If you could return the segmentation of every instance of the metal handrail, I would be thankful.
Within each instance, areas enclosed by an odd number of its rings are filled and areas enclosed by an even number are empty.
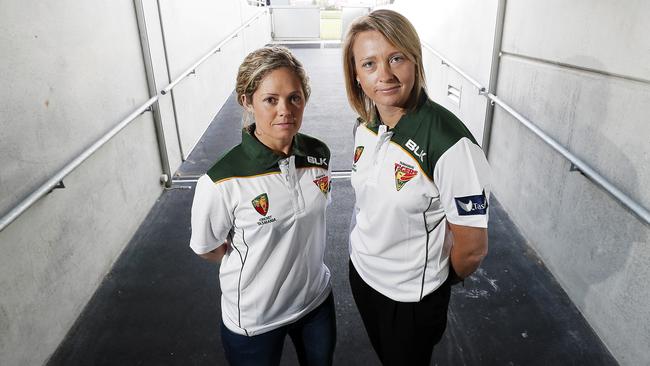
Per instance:
[[[238,37],[239,34],[243,29],[248,27],[261,16],[267,13],[267,9],[263,11],[254,16],[230,34],[222,41],[191,66],[182,73],[168,85],[168,86],[161,90],[161,94],[165,95],[169,92],[178,84],[184,79],[191,74],[195,73],[197,67],[203,63],[214,54],[221,51],[221,48],[226,44],[233,39]]]
[[[59,185],[65,177],[85,161],[89,157],[105,144],[113,137],[122,130],[139,116],[146,111],[158,100],[158,96],[154,96],[148,100],[120,122],[107,133],[85,150],[76,158],[65,166],[56,174],[27,197],[0,219],[0,232],[37,201],[50,192]]]
[[[351,169],[346,169],[344,170],[331,170],[331,180],[344,179],[351,179]],[[202,175],[186,175],[188,176],[183,176],[178,179],[174,179],[172,183],[196,183],[201,176]]]
[[[462,76],[472,84],[478,89],[479,93],[484,93],[486,90],[486,88],[473,78],[467,74],[462,70],[434,49],[429,45],[423,42],[422,41],[422,46],[431,52],[435,55],[441,60],[443,65],[447,65],[455,71]]]
[[[478,89],[479,94],[493,102],[511,115],[548,145],[563,156],[579,171],[610,194],[628,209],[647,224],[650,224],[650,211],[639,204],[611,183],[582,160],[570,152],[558,142],[543,131],[531,121],[526,118],[494,94],[487,92],[485,87],[465,73],[458,67],[426,43],[423,43],[423,47],[430,51],[441,59],[442,63],[448,66],[457,72],[466,79]]]
[[[62,187],[62,180],[88,158],[140,115],[151,108],[151,106],[159,100],[159,94],[152,97],[134,111],[120,122],[116,126],[85,150],[76,158],[66,165],[57,173],[28,196],[6,214],[0,218],[0,232],[2,231],[36,202],[57,187]],[[179,82],[190,74],[194,72],[197,67],[204,62],[213,54],[220,51],[220,48],[230,40],[237,37],[238,33],[243,29],[248,27],[261,16],[266,14],[266,10],[253,17],[244,24],[239,27],[224,40],[161,91],[160,93],[164,95],[175,87]]]

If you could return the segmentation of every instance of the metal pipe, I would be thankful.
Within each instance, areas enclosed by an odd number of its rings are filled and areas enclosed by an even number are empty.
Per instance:
[[[60,185],[64,177],[65,177],[118,133],[144,112],[148,110],[154,111],[153,107],[154,103],[158,102],[159,96],[155,95],[148,100],[123,120],[107,133],[85,150],[77,157],[61,169],[61,170],[23,200],[0,219],[0,232],[3,230],[36,202],[50,192],[56,187]],[[165,94],[169,91],[184,78],[191,73],[202,63],[213,54],[217,52],[219,48],[232,39],[237,37],[238,33],[267,12],[266,10],[253,17],[230,35],[216,47],[207,54],[162,91],[161,94]],[[161,16],[159,2],[158,7],[159,17]],[[161,30],[162,32],[162,17],[160,18]],[[174,104],[174,114],[176,119],[176,109]],[[165,48],[166,63],[167,59],[166,46]],[[171,185],[171,174],[168,181]],[[137,2],[136,4],[136,11],[138,11]],[[168,71],[169,76],[169,66],[167,63]],[[179,136],[179,146],[180,144],[180,134]],[[181,156],[183,154],[181,146]]]
[[[146,18],[143,5],[142,0],[134,0],[134,4],[140,37],[141,47],[147,80],[149,95],[152,96],[157,94],[157,89],[150,48]],[[159,152],[163,174],[161,181],[166,187],[170,188],[172,174],[166,144],[160,109],[159,100],[152,105],[154,122]]]
[[[273,13],[274,6],[271,6],[269,10],[270,17],[269,26],[270,24],[271,40],[274,41],[275,39],[275,25]]]
[[[574,155],[552,138],[544,132],[532,122],[527,119],[491,92],[486,91],[484,87],[427,44],[423,42],[423,46],[437,56],[445,64],[452,68],[472,84],[479,90],[479,94],[494,102],[514,117],[552,148],[558,152],[568,160],[580,171],[586,176],[609,193],[628,209],[647,224],[650,224],[650,211],[640,205],[608,181],[583,161]]]
[[[75,169],[113,137],[139,116],[146,111],[158,100],[158,96],[154,96],[130,114],[103,136],[85,150],[76,158],[66,165],[56,174],[27,197],[0,219],[0,232],[3,230],[37,201],[48,193],[54,188],[71,172]]]
[[[197,67],[203,63],[214,54],[220,51],[223,46],[231,40],[237,37],[239,32],[240,32],[267,12],[265,9],[264,11],[258,14],[250,19],[245,23],[230,34],[222,41],[218,45],[213,48],[200,59],[182,73],[167,86],[161,90],[161,94],[165,95],[169,92],[187,76],[195,71]]]
[[[589,166],[589,165],[574,155],[555,140],[544,132],[538,127],[515,110],[495,95],[489,93],[487,97],[513,116],[547,144],[566,158],[586,176],[603,188],[641,219],[650,225],[650,212],[617,188]]]
[[[426,43],[423,42],[422,44],[424,48],[425,48],[441,59],[442,63],[448,66],[458,73],[462,76],[477,88],[480,94],[484,93],[486,89],[477,81],[467,74],[454,64]]]
[[[162,40],[165,63],[167,73],[167,77],[168,83],[171,79],[171,74],[167,49],[166,39],[166,35],[164,27],[162,13],[159,0],[156,0],[157,9]],[[177,108],[175,100],[175,96],[172,91],[171,96],[172,109],[174,120],[174,124],[176,132],[176,136],[178,144],[181,161],[185,161],[185,155],[183,149],[181,138],[179,125],[178,120]],[[165,94],[164,92],[161,94]],[[170,179],[171,181],[171,174]]]
[[[334,170],[331,172],[331,176],[333,180],[338,179],[350,179],[351,177],[351,170]]]
[[[351,179],[351,170],[333,170],[331,173],[331,180],[346,179]],[[174,179],[173,184],[183,183],[196,183],[201,176],[193,176],[182,176],[178,179]]]
[[[505,19],[506,3],[507,0],[498,0],[494,37],[489,84],[487,90],[488,93],[496,93],[500,61],[500,57]],[[481,145],[487,157],[489,152],[494,110],[494,106],[492,102],[486,104],[486,109],[484,123],[483,136]]]

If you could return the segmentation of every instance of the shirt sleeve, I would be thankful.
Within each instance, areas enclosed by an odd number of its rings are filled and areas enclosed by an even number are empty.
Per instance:
[[[473,143],[467,138],[462,138],[442,155],[434,167],[434,179],[439,191],[441,203],[444,209],[448,221],[452,224],[475,227],[487,228],[488,220],[488,204],[490,192],[490,169],[486,158],[480,147]]]
[[[213,250],[222,245],[226,239],[233,225],[233,213],[228,204],[227,197],[224,191],[223,184],[215,184],[207,175],[203,175],[198,181],[196,187],[191,212],[191,233],[190,246],[193,251],[198,254],[204,254]]]

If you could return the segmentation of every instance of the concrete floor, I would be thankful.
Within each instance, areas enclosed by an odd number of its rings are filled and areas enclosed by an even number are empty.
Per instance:
[[[48,364],[53,365],[226,365],[218,331],[220,313],[219,302],[218,266],[203,261],[189,249],[191,199],[193,195],[193,183],[180,183],[163,193]],[[615,361],[556,281],[528,245],[499,203],[497,196],[492,199],[490,217],[490,252],[479,270],[462,285],[453,287],[447,332],[435,350],[432,365],[617,365]],[[350,293],[347,277],[349,219],[353,203],[353,193],[348,180],[338,180],[333,182],[333,200],[328,210],[328,245],[326,262],[331,270],[337,315],[338,338],[334,365],[378,365]],[[349,169],[352,155],[351,127],[354,116],[346,102],[339,70],[340,49],[320,49],[298,48],[293,50],[304,63],[312,79],[313,94],[305,115],[303,131],[323,139],[333,151],[334,170]],[[238,143],[241,111],[232,96],[219,113],[197,147],[177,173],[177,178],[202,174],[227,148]],[[298,365],[292,345],[287,340],[281,365]]]

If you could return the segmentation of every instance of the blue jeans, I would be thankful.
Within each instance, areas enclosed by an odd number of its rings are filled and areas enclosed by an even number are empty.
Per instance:
[[[265,333],[249,337],[231,332],[221,321],[221,337],[227,361],[233,366],[272,366],[279,365],[285,338],[287,334],[291,337],[301,366],[327,366],[332,365],[336,338],[336,324],[333,295],[331,293],[322,304],[295,322]]]

